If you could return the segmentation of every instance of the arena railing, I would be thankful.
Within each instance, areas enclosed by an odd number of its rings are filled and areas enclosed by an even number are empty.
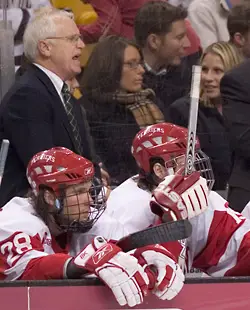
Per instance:
[[[18,281],[12,282],[4,281],[0,281],[0,309],[17,310],[73,310],[128,309],[128,306],[120,307],[113,296],[109,288],[105,287],[102,282],[96,279],[84,279],[80,280],[58,280],[36,281]],[[234,310],[250,309],[250,277],[226,277],[224,278],[197,278],[187,279],[183,289],[177,297],[170,301],[162,301],[154,297],[151,292],[145,299],[144,303],[135,309],[146,309],[157,310],[161,309],[182,310],[196,310],[200,309],[213,310],[229,309]]]

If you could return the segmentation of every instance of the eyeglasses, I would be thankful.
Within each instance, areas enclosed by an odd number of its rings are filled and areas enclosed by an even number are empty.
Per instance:
[[[57,39],[66,40],[74,44],[78,43],[80,39],[82,41],[81,35],[79,34],[75,34],[73,35],[66,36],[50,37],[45,38],[48,39]]]
[[[138,68],[140,66],[144,67],[144,62],[142,61],[137,62],[135,61],[127,61],[129,62],[124,62],[124,65],[128,66],[130,70],[131,69],[134,70]]]

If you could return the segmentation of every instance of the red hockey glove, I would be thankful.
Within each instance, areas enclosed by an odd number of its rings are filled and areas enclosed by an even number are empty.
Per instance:
[[[116,299],[121,306],[127,305],[131,307],[143,303],[143,297],[147,294],[149,281],[148,277],[136,258],[124,252],[117,246],[115,244],[109,243],[102,237],[98,236],[93,239],[92,243],[87,246],[72,262],[78,267],[86,269],[91,273],[95,273],[99,278],[103,280],[112,291]]]
[[[181,269],[177,263],[175,258],[167,249],[162,246],[157,244],[157,245],[148,246],[141,248],[135,250],[133,254],[138,260],[140,264],[144,267],[149,277],[150,281],[149,287],[152,289],[152,293],[162,300],[170,300],[174,298],[181,290],[184,284],[184,275]]]
[[[194,172],[188,176],[176,175],[172,175],[166,176],[164,180],[158,186],[153,192],[150,204],[152,212],[166,219],[163,221],[170,220],[189,219],[200,214],[206,210],[208,206],[208,196],[209,192],[206,180],[200,176],[200,172]]]

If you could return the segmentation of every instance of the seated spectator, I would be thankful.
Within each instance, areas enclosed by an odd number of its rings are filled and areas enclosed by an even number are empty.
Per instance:
[[[235,6],[231,9],[228,17],[227,26],[229,33],[230,37],[230,41],[240,50],[245,58],[250,58],[250,26],[249,22],[250,18],[250,2],[248,1],[244,1],[244,2],[240,4]]]
[[[241,0],[193,0],[188,8],[188,16],[192,26],[195,30],[199,37],[201,41],[201,45],[204,50],[209,45],[218,41],[229,41],[229,34],[227,28],[227,20],[229,13],[233,6],[239,4]]]
[[[104,166],[108,169],[113,185],[117,185],[135,173],[137,169],[134,159],[131,156],[130,149],[133,137],[139,130],[139,129],[151,124],[163,122],[164,118],[162,113],[155,103],[155,95],[153,90],[149,89],[143,89],[143,75],[144,71],[143,66],[142,57],[137,45],[127,39],[115,36],[110,36],[99,42],[91,55],[83,74],[81,85],[83,95],[81,101],[85,108],[92,135],[97,153],[102,158]]]
[[[223,114],[228,124],[229,130],[230,142],[233,154],[232,172],[229,181],[229,185],[228,200],[231,208],[239,212],[241,212],[246,205],[250,200],[250,119],[250,60],[246,60],[242,64],[225,74],[221,81],[221,93],[223,100]]]
[[[163,112],[165,120],[169,120],[169,107],[171,103],[189,92],[191,81],[192,65],[197,63],[200,56],[199,53],[193,54],[185,57],[186,49],[189,45],[185,20],[187,16],[187,11],[180,7],[175,7],[164,1],[152,1],[147,3],[139,10],[135,20],[135,37],[138,44],[141,47],[145,66],[144,82],[145,86],[154,90],[160,106]]]
[[[224,74],[226,72],[240,63],[242,59],[236,48],[232,44],[225,42],[219,42],[211,45],[205,50],[201,58],[202,73],[201,76],[201,87],[197,126],[197,132],[200,142],[201,148],[210,158],[215,177],[214,190],[225,190],[230,175],[231,163],[231,155],[226,126],[222,112],[222,105],[220,93],[220,80]],[[174,102],[170,107],[170,113],[172,122],[183,127],[188,127],[190,104],[190,97],[184,97]]]

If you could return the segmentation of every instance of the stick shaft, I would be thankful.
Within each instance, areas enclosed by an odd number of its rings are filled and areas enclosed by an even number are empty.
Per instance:
[[[0,186],[1,184],[2,178],[4,173],[5,165],[7,157],[9,146],[9,140],[4,139],[3,141],[2,139],[2,142],[0,152]]]
[[[197,125],[198,109],[199,104],[200,88],[201,66],[193,66],[192,71],[192,75],[191,94],[190,99],[191,97],[190,106],[189,118],[188,133],[188,137],[186,155],[185,171],[185,175],[187,175],[191,174],[194,168],[195,154],[196,132]]]

